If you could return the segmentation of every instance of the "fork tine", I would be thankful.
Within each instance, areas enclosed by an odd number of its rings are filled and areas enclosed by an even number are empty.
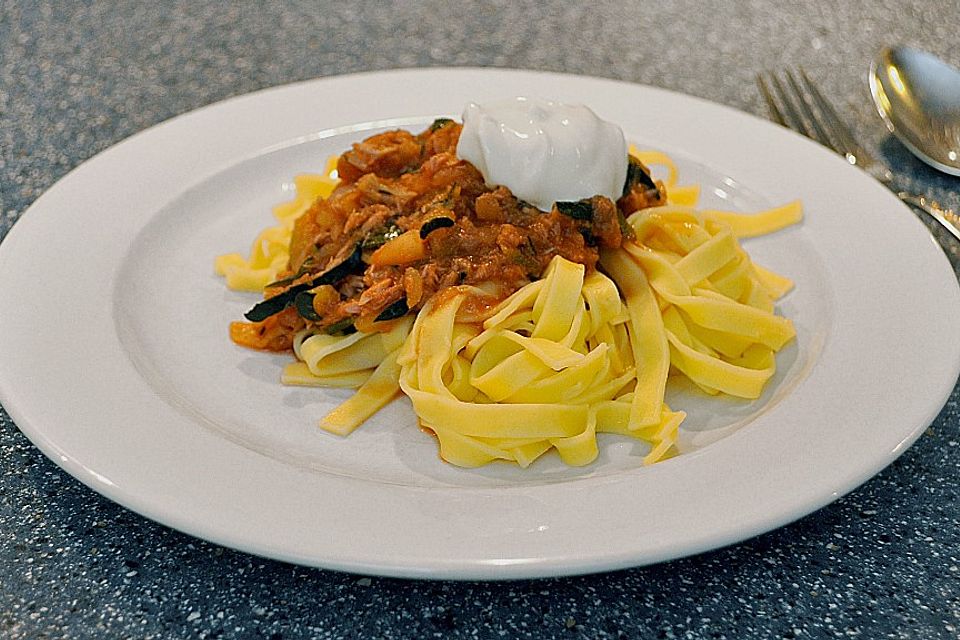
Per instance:
[[[779,78],[776,74],[770,73],[770,81],[774,90],[778,97],[783,109],[786,113],[790,128],[808,137],[813,137],[810,129],[805,121],[798,112],[793,100],[784,87]]]
[[[820,117],[817,112],[810,103],[807,96],[798,83],[795,76],[792,71],[788,70],[785,73],[787,80],[793,91],[800,109],[803,115],[812,126],[812,138],[821,144],[840,154],[845,152],[835,144],[833,137],[829,135],[825,129]]]
[[[863,166],[873,164],[873,159],[857,142],[848,126],[842,119],[801,67],[799,72],[805,86],[822,114],[834,138],[841,147],[838,151],[846,156],[853,163]]]
[[[790,128],[786,121],[784,115],[778,106],[762,74],[758,72],[756,79],[760,91],[775,122],[785,127]]]

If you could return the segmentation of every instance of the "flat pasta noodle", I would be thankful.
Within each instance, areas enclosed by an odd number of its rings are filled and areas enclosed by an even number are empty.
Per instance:
[[[278,224],[261,231],[252,244],[247,258],[236,252],[215,257],[214,268],[216,274],[225,277],[229,289],[261,293],[268,284],[277,280],[279,273],[286,269],[289,259],[289,247],[294,223],[313,203],[317,198],[329,196],[337,184],[335,158],[330,158],[323,174],[305,174],[294,177],[295,199],[274,206],[273,212]]]
[[[636,389],[632,403],[631,424],[634,428],[652,425],[659,418],[669,370],[669,353],[661,313],[652,289],[642,268],[621,251],[609,251],[602,255],[601,262],[611,275],[624,295],[630,319],[628,327],[629,342],[636,371]]]
[[[557,257],[550,265],[540,286],[521,289],[501,303],[484,325],[483,331],[460,348],[446,339],[456,331],[458,310],[466,294],[448,295],[428,306],[420,313],[412,332],[401,356],[400,387],[411,400],[422,425],[436,433],[444,460],[463,466],[476,466],[499,458],[526,466],[551,449],[556,449],[565,464],[586,465],[597,457],[595,406],[614,400],[635,381],[632,357],[613,359],[610,343],[594,339],[600,334],[612,334],[611,322],[620,318],[622,303],[616,286],[598,271],[585,278],[584,267]],[[464,401],[450,389],[466,382],[488,401]],[[515,332],[517,318],[534,318],[528,336]],[[652,449],[663,442],[646,438]],[[461,361],[465,364],[458,372],[452,364]],[[451,376],[437,375],[448,368],[452,370]],[[626,429],[623,434],[645,439]],[[596,314],[591,321],[587,307]],[[657,407],[658,425],[662,407]]]
[[[348,435],[395,397],[399,392],[399,366],[397,362],[397,350],[387,355],[353,396],[325,416],[320,422],[320,426],[331,433],[343,436]]]
[[[802,219],[802,204],[798,201],[794,201],[785,205],[757,213],[748,215],[725,211],[706,210],[702,213],[706,218],[727,224],[737,238],[748,238],[768,234],[797,223]]]
[[[431,298],[416,315],[391,322],[383,332],[337,335],[301,330],[292,341],[297,360],[283,368],[282,382],[289,385],[356,388],[356,393],[320,421],[322,429],[345,437],[401,392],[410,399],[422,427],[436,435],[442,459],[462,467],[477,467],[499,459],[526,467],[553,450],[566,465],[582,466],[598,457],[597,434],[613,434],[643,441],[649,446],[642,463],[649,465],[677,454],[676,443],[685,412],[672,410],[663,400],[670,374],[683,375],[707,394],[757,399],[776,370],[775,353],[796,336],[791,321],[774,313],[775,302],[793,287],[792,281],[752,262],[738,240],[778,231],[803,219],[799,201],[755,214],[696,209],[699,185],[677,186],[677,166],[667,154],[630,148],[630,153],[644,164],[666,170],[667,204],[635,211],[626,221],[635,235],[618,249],[604,249],[599,257],[603,272],[555,256],[541,277],[518,289],[479,318],[464,305],[477,288],[453,286]],[[233,289],[260,290],[288,266],[290,233],[294,222],[318,197],[326,197],[336,185],[334,158],[323,175],[296,177],[296,198],[273,209],[279,224],[260,233],[247,259],[234,253],[216,258],[216,269]]]

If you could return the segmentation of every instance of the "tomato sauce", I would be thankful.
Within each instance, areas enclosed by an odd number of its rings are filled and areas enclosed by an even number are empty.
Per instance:
[[[504,187],[488,186],[474,165],[457,158],[455,151],[462,125],[450,120],[440,120],[418,135],[399,130],[377,134],[351,146],[336,162],[341,182],[329,197],[318,199],[295,224],[290,245],[290,264],[282,284],[266,289],[267,298],[316,282],[319,276],[347,262],[359,250],[363,259],[358,268],[323,286],[323,304],[307,305],[306,317],[298,316],[291,305],[278,316],[254,323],[238,323],[230,332],[236,342],[257,348],[288,349],[294,332],[308,326],[334,333],[353,330],[376,331],[389,325],[392,319],[417,310],[439,292],[454,285],[487,285],[501,299],[539,277],[555,255],[595,269],[601,247],[618,248],[629,229],[623,218],[637,208],[665,203],[665,193],[661,182],[652,189],[648,173],[643,183],[625,185],[623,196],[616,203],[601,195],[575,203],[558,203],[548,213],[518,199]],[[318,286],[298,295],[320,295]]]

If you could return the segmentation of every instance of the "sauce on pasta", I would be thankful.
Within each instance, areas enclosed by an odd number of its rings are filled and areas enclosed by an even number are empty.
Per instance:
[[[630,233],[624,218],[638,208],[665,202],[665,192],[636,161],[632,182],[622,184],[616,202],[600,194],[577,201],[555,203],[547,213],[514,195],[504,186],[487,185],[479,170],[455,154],[462,127],[451,120],[439,120],[423,132],[392,131],[368,137],[340,156],[336,164],[340,182],[327,198],[319,198],[294,222],[289,242],[289,263],[278,280],[265,286],[266,301],[247,323],[235,323],[230,335],[243,346],[274,350],[290,349],[294,335],[305,327],[334,333],[387,330],[396,319],[416,312],[438,292],[458,285],[483,285],[488,298],[503,299],[524,285],[539,278],[556,255],[594,270],[602,248],[620,248],[624,233]]]

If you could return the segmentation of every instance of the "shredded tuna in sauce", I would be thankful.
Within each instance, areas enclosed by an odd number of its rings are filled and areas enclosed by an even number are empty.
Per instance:
[[[477,168],[455,156],[461,124],[442,118],[418,135],[400,130],[377,134],[358,143],[340,156],[336,166],[341,183],[328,198],[320,198],[296,222],[291,239],[289,269],[282,279],[265,289],[265,301],[247,313],[255,322],[233,323],[230,335],[243,346],[279,351],[291,348],[294,333],[307,326],[333,334],[387,329],[395,319],[414,312],[442,290],[455,285],[483,285],[484,297],[471,303],[478,314],[531,281],[537,280],[556,254],[595,270],[601,248],[618,248],[629,229],[623,219],[638,209],[663,204],[667,197],[662,183],[651,178],[648,170],[632,158],[622,197],[615,202],[601,195],[573,203],[556,203],[548,213],[516,198],[506,187],[486,185]]]

